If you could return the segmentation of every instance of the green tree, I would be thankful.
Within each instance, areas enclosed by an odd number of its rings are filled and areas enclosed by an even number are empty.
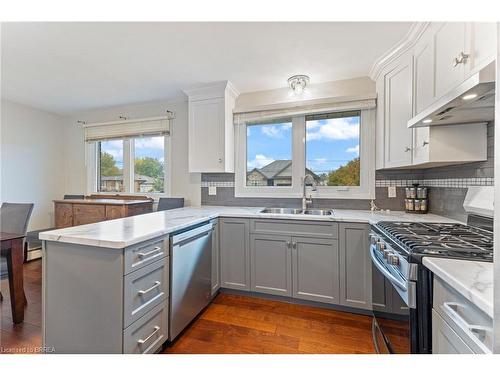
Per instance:
[[[329,173],[328,180],[328,186],[359,186],[360,182],[360,161],[359,157],[350,161],[344,166],[342,166],[336,170]]]
[[[152,191],[163,192],[164,190],[164,165],[157,159],[149,157],[144,157],[135,159],[135,173],[138,174],[147,176],[152,177],[154,181]]]
[[[100,167],[101,175],[106,176],[114,176],[119,175],[123,172],[116,166],[116,161],[112,155],[106,152],[101,151],[100,163]]]
[[[162,163],[157,159],[150,157],[143,157],[135,159],[135,171],[136,173],[154,178],[159,177],[163,177],[163,172],[164,168]]]

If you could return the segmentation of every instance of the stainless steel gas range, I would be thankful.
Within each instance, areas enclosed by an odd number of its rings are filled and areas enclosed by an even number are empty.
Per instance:
[[[422,265],[422,258],[427,256],[493,262],[493,221],[481,217],[480,226],[476,216],[469,216],[469,225],[442,223],[380,222],[372,226],[370,237],[370,252],[372,263],[373,290],[377,290],[377,283],[385,282],[385,287],[393,289],[393,298],[399,298],[403,314],[392,315],[385,309],[374,303],[373,308],[374,317],[372,326],[374,343],[377,351],[383,353],[432,353],[431,341],[432,281],[432,273]]]

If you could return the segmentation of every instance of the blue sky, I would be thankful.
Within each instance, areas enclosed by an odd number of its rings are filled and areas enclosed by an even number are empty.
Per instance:
[[[143,137],[135,139],[135,157],[139,158],[148,156],[156,158],[164,162],[164,137]],[[101,150],[110,154],[115,158],[116,164],[119,168],[123,168],[123,141],[119,140],[112,140],[110,141],[105,141],[101,142]]]
[[[359,117],[351,117],[322,120],[308,121],[306,125],[306,166],[317,173],[329,172],[338,168],[359,155]],[[247,169],[259,168],[275,160],[291,158],[291,140],[292,134],[291,123],[283,123],[268,125],[256,125],[247,127]]]

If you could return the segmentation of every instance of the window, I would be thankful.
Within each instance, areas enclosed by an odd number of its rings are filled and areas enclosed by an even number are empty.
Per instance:
[[[155,137],[143,137],[134,139],[134,192],[143,193],[164,193],[164,187],[165,155],[164,151],[165,141],[163,136],[157,136]]]
[[[110,141],[102,141],[98,142],[99,162],[99,175],[98,192],[124,192],[123,169],[123,140],[112,140]]]
[[[375,199],[375,112],[372,108],[354,111],[340,111],[315,114],[296,115],[287,119],[269,120],[262,116],[263,120],[247,122],[241,116],[236,127],[236,142],[235,146],[236,158],[235,195],[239,197],[301,197],[303,193],[302,180],[308,174],[312,176],[317,188],[315,192],[308,188],[307,195],[311,194],[313,198],[368,199]]]
[[[111,193],[164,194],[168,194],[167,167],[166,159],[168,148],[166,144],[168,137],[162,136],[148,136],[122,139],[104,140],[89,143],[90,164],[89,173],[89,192]],[[95,164],[91,161],[95,159]]]
[[[246,180],[246,186],[292,186],[292,124],[291,120],[282,120],[274,123],[256,124],[247,125],[246,165],[247,167]]]
[[[305,138],[306,142],[306,174],[311,174],[319,186],[360,186],[360,159],[359,155],[360,135],[360,112],[344,112],[321,115],[306,116]]]

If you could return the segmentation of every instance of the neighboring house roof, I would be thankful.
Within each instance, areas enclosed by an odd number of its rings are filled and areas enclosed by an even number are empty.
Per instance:
[[[279,177],[284,178],[291,178],[292,170],[291,166],[293,162],[290,160],[275,160],[269,164],[259,169],[255,168],[251,171],[246,174],[249,174],[256,171],[263,175],[267,179],[274,179]],[[319,177],[315,173],[308,169],[306,169],[307,173],[312,175],[315,180],[319,180]]]
[[[268,179],[272,179],[274,178],[281,172],[292,164],[292,160],[276,160],[259,169],[260,172]],[[291,178],[291,173],[290,176]]]
[[[144,183],[148,183],[153,184],[155,180],[151,177],[143,175],[136,174],[134,178],[135,181],[138,181]],[[114,176],[101,176],[101,181],[123,181],[123,176],[121,175],[118,175]]]

